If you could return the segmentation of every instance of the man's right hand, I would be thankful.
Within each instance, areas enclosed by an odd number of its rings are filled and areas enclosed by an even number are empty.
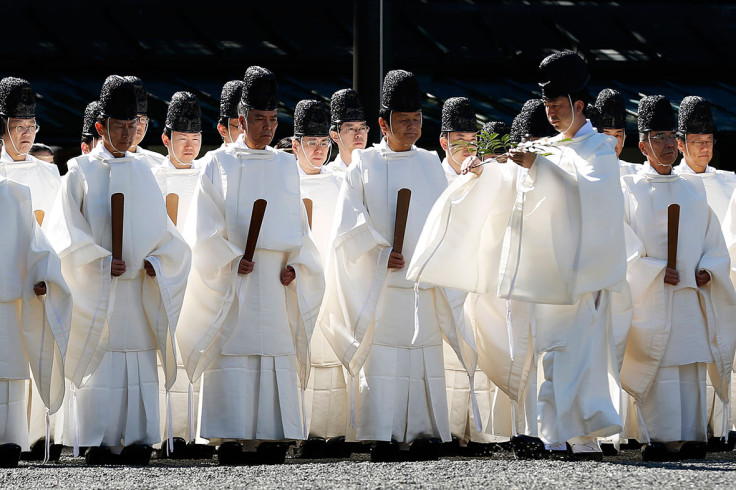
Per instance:
[[[126,264],[124,260],[116,259],[112,259],[111,268],[111,276],[118,277],[126,272]]]
[[[245,258],[241,258],[238,269],[238,273],[241,274],[248,274],[252,272],[253,272],[255,263],[247,260]]]
[[[470,156],[465,159],[462,164],[460,172],[463,176],[469,172],[475,173],[476,175],[480,175],[483,170],[480,159],[474,156]]]
[[[512,148],[508,153],[509,157],[513,162],[522,167],[529,169],[535,161],[537,154],[526,150],[517,148]]]
[[[677,270],[666,266],[664,278],[664,283],[673,285],[677,285],[679,282],[679,274]]]
[[[402,269],[405,265],[404,256],[398,252],[392,251],[390,255],[387,268],[390,269]]]

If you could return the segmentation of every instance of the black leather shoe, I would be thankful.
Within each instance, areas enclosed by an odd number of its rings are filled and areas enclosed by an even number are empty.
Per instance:
[[[517,435],[512,437],[510,442],[516,459],[543,459],[547,456],[547,452],[541,439],[535,437],[522,434]]]
[[[215,452],[215,446],[193,443],[195,442],[190,442],[186,444],[185,451],[186,459],[199,460],[211,460]]]
[[[679,459],[705,459],[707,450],[707,444],[703,442],[688,441],[684,443],[680,449],[679,454]]]
[[[466,454],[470,457],[489,457],[500,450],[495,443],[481,443],[470,441],[467,445],[466,450]]]
[[[614,444],[608,443],[601,443],[600,446],[603,455],[606,456],[617,456],[619,453]]]
[[[434,438],[418,438],[411,443],[408,456],[411,461],[434,461],[439,459],[441,447],[441,440]]]
[[[302,459],[320,459],[326,457],[326,440],[321,437],[311,437],[301,444],[301,453],[299,457]]]
[[[258,445],[256,452],[257,460],[259,464],[266,464],[270,465],[277,464],[284,464],[289,445],[287,443],[279,442],[263,442]]]
[[[225,466],[233,466],[242,464],[243,456],[242,446],[239,442],[233,441],[222,442],[217,451],[218,457],[218,464]]]
[[[642,460],[646,462],[663,462],[676,461],[678,458],[678,453],[667,451],[665,445],[661,443],[652,441],[651,443],[643,446],[641,450],[642,452]]]
[[[21,448],[18,444],[10,443],[6,443],[4,444],[0,444],[0,468],[13,468],[17,467],[20,459],[21,453]]]
[[[452,457],[460,455],[462,451],[459,444],[459,440],[457,437],[453,436],[450,442],[442,443],[440,454],[443,457]]]
[[[351,450],[351,445],[346,442],[343,436],[335,437],[327,439],[325,449],[325,457],[330,458],[350,458],[352,453]]]
[[[391,442],[385,441],[377,441],[373,443],[370,453],[372,462],[396,462],[401,460],[399,444],[393,440]]]
[[[111,452],[109,448],[105,446],[94,446],[88,448],[85,454],[85,461],[87,465],[94,466],[99,466],[103,465],[110,464],[112,460]]]
[[[158,452],[160,458],[165,459],[187,459],[187,446],[186,442],[183,438],[179,437],[173,437],[173,451],[169,452],[168,438],[163,441],[161,448]]]
[[[120,454],[120,462],[125,465],[132,466],[148,466],[150,462],[150,459],[153,452],[153,446],[141,444],[134,444],[127,446],[125,446]]]

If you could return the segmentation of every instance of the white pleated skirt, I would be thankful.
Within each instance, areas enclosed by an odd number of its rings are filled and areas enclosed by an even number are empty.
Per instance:
[[[309,429],[308,433],[310,437],[321,437],[326,439],[334,437],[345,436],[348,422],[348,394],[344,367],[340,366],[313,366],[305,395],[305,402]]]
[[[13,443],[20,445],[22,451],[29,451],[28,422],[28,388],[29,384],[28,380],[0,380],[0,444]]]

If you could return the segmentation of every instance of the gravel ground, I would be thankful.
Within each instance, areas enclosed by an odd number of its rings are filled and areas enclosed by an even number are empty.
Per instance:
[[[81,459],[74,459],[66,449],[60,462],[43,466],[23,461],[17,469],[0,469],[0,488],[158,488],[189,487],[316,488],[478,488],[489,487],[522,488],[563,486],[567,488],[653,487],[678,488],[688,487],[733,488],[736,484],[736,452],[709,454],[706,460],[671,463],[642,463],[639,451],[624,451],[615,457],[606,457],[603,463],[548,461],[516,461],[511,453],[501,452],[489,458],[443,458],[435,462],[389,463],[371,463],[367,454],[354,454],[350,460],[304,460],[289,458],[283,466],[219,467],[212,461],[180,461],[154,460],[148,468],[117,467],[86,467]]]

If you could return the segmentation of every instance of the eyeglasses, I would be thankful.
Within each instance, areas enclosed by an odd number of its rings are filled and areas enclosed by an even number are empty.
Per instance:
[[[302,141],[303,142],[301,143],[311,149],[314,149],[319,147],[324,148],[328,148],[331,144],[329,140],[317,141],[319,140],[311,140],[306,142]]]
[[[13,128],[17,134],[21,134],[21,135],[29,133],[34,134],[34,133],[38,133],[40,130],[40,126],[38,125],[25,126],[21,125],[16,125],[18,126],[13,126]]]
[[[230,124],[228,125],[232,128],[238,129],[240,128],[239,124]]]
[[[354,136],[354,135],[359,133],[362,134],[367,134],[370,130],[369,126],[365,125],[367,126],[361,126],[357,128],[351,127],[342,129],[341,132],[343,132],[350,136]]]
[[[715,138],[712,140],[706,140],[698,141],[686,140],[687,143],[693,145],[697,147],[707,147],[714,146],[716,142]]]
[[[137,119],[139,124],[148,125],[149,121],[149,117],[147,116],[138,116]]]
[[[668,142],[672,141],[673,143],[677,139],[676,135],[672,134],[669,135],[661,133],[649,137],[650,140],[653,140],[657,142]]]

